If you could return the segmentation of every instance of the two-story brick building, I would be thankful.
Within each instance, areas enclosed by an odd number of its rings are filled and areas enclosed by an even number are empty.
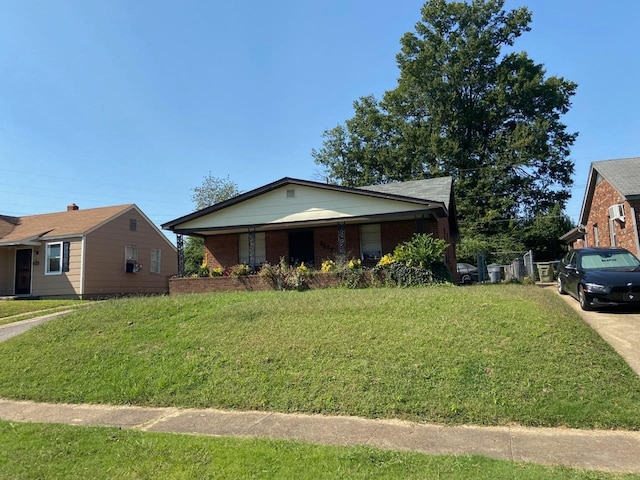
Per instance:
[[[640,190],[640,158],[628,158],[595,162],[591,166],[579,221],[580,226],[566,234],[563,238],[574,248],[599,246],[603,247],[612,246],[625,247],[636,255],[640,254],[639,230]]]

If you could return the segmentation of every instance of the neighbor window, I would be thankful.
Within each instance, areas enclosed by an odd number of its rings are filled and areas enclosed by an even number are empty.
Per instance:
[[[133,273],[138,262],[138,248],[135,246],[125,246],[125,271],[128,273]]]
[[[380,259],[382,255],[380,224],[372,224],[368,225],[362,225],[360,228],[360,239],[362,256],[362,260],[373,260]]]
[[[45,274],[62,274],[62,242],[57,242],[55,243],[50,243],[46,245],[46,267]]]
[[[255,259],[255,265],[260,265],[266,262],[265,232],[257,232],[255,235],[255,253],[254,251]],[[241,264],[249,264],[249,233],[239,234],[239,260]]]
[[[129,230],[132,231],[136,231],[137,229],[137,220],[132,218],[129,221]]]
[[[150,270],[149,268],[150,273],[156,273],[156,274],[161,272],[161,249],[151,249],[150,266]]]

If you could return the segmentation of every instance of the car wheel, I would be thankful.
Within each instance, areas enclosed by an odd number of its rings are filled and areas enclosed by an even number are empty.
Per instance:
[[[464,284],[468,284],[472,283],[472,280],[470,275],[464,275],[461,280],[461,283]]]
[[[566,295],[567,293],[564,289],[563,284],[562,286],[562,281],[561,277],[558,277],[557,281],[557,285],[558,293],[562,295]]]
[[[579,284],[578,290],[578,294],[580,306],[582,310],[587,311],[593,310],[593,308],[590,303],[588,296],[588,295],[584,290],[583,286]]]

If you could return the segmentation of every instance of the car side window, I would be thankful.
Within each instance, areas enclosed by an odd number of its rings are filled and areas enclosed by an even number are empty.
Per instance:
[[[565,265],[575,264],[576,258],[575,251],[574,253],[573,251],[568,253],[565,259]]]

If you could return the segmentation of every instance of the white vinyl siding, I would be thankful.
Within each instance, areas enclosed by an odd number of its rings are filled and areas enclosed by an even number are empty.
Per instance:
[[[260,265],[266,262],[266,253],[265,232],[257,232],[255,235],[255,264]],[[241,264],[249,264],[249,233],[239,234],[239,260]]]
[[[380,224],[373,224],[369,225],[362,225],[360,229],[362,260],[376,260],[381,258],[382,254]]]

